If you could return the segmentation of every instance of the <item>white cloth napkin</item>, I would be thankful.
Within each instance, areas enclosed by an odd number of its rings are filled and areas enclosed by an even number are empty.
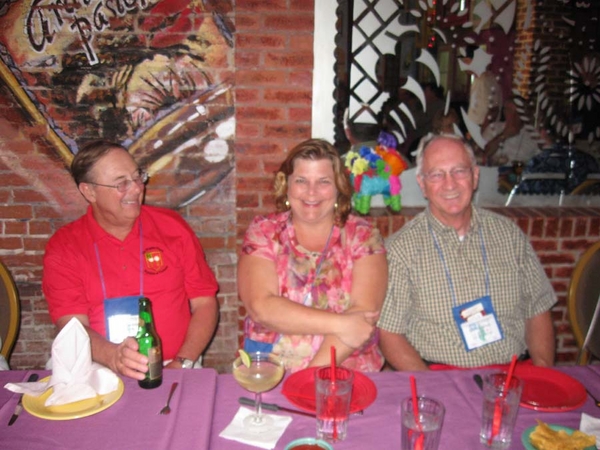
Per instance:
[[[56,337],[52,345],[52,374],[48,382],[8,383],[3,387],[13,392],[25,393],[36,397],[44,393],[48,388],[53,387],[53,393],[46,399],[45,406],[61,405],[105,394],[112,392],[118,388],[119,380],[116,374],[109,369],[97,363],[92,362],[89,336],[83,326],[77,319],[72,318]]]
[[[590,435],[594,435],[596,438],[596,448],[600,448],[600,419],[589,415],[583,412],[581,416],[580,427],[580,431]]]
[[[241,406],[232,421],[219,435],[222,438],[233,440],[264,449],[274,449],[279,439],[283,434],[288,425],[292,421],[292,417],[288,416],[268,415],[264,415],[271,417],[274,421],[273,425],[265,428],[263,432],[258,433],[250,431],[244,427],[243,420],[248,416],[255,411]]]

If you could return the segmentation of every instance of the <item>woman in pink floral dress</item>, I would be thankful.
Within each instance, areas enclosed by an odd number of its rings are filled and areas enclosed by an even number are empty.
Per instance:
[[[239,295],[248,311],[245,333],[247,350],[274,351],[282,356],[288,369],[295,371],[306,367],[329,364],[330,346],[336,346],[337,363],[361,371],[379,371],[384,363],[379,349],[376,324],[387,286],[387,265],[383,241],[378,231],[367,220],[350,215],[352,189],[336,149],[324,140],[313,139],[301,143],[291,151],[276,175],[275,190],[277,213],[256,217],[246,232],[238,268]]]

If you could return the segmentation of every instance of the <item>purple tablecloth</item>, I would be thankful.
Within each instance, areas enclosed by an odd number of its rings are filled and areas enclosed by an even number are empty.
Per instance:
[[[19,396],[0,388],[0,449],[174,449],[249,450],[253,447],[219,437],[219,433],[229,424],[239,407],[238,397],[251,395],[236,383],[231,375],[217,375],[213,369],[196,370],[166,370],[162,387],[147,391],[138,387],[136,381],[125,379],[125,391],[121,399],[105,411],[85,418],[63,421],[54,421],[37,418],[25,411],[12,427],[7,426]],[[483,448],[479,443],[478,433],[481,417],[482,395],[473,380],[472,375],[486,371],[445,371],[416,374],[419,392],[439,399],[446,405],[446,414],[439,448],[446,450],[467,450]],[[361,416],[351,415],[347,440],[335,444],[335,450],[354,449],[398,449],[400,445],[400,400],[410,394],[409,373],[384,372],[369,375],[377,386],[378,394],[374,403]],[[521,437],[524,430],[536,424],[535,418],[549,423],[578,428],[582,411],[600,418],[600,411],[589,397],[583,406],[574,410],[560,413],[541,412],[520,408],[512,448],[522,450]],[[315,418],[295,415],[275,449],[282,449],[293,439],[315,435]],[[596,396],[600,397],[600,366],[555,368],[577,379]],[[164,404],[171,384],[177,380],[180,385],[173,398],[171,416],[161,416],[156,414]],[[21,371],[0,371],[0,387],[10,381],[17,382],[24,381],[31,372]],[[294,408],[281,393],[280,385],[272,391],[264,394],[264,401]],[[35,371],[43,376],[48,373]]]
[[[467,450],[484,448],[479,442],[479,431],[481,420],[482,395],[472,378],[475,373],[485,374],[486,371],[434,371],[416,374],[419,393],[437,398],[447,407],[439,449],[448,450]],[[409,373],[384,372],[369,375],[377,386],[378,394],[374,403],[361,416],[351,415],[346,441],[334,444],[335,450],[354,449],[372,449],[383,450],[400,448],[400,400],[410,395]],[[230,375],[219,375],[211,439],[210,450],[247,450],[253,447],[218,437],[219,433],[226,427],[239,407],[237,400],[239,396],[250,396],[248,392],[239,387]],[[578,429],[582,411],[600,418],[600,411],[589,397],[583,406],[571,411],[558,413],[542,412],[520,408],[511,448],[522,449],[521,436],[526,429],[536,424],[537,419]],[[277,444],[276,449],[283,449],[287,443],[299,437],[315,437],[315,419],[294,415],[291,423]],[[600,397],[600,366],[562,367],[555,368],[577,379],[594,394]],[[294,407],[281,393],[281,385],[264,395],[263,401],[290,407]]]
[[[31,372],[19,371],[0,371],[0,449],[54,450],[61,449],[125,449],[129,450],[170,449],[207,449],[210,436],[210,430],[217,380],[217,372],[211,369],[195,370],[164,370],[163,384],[156,389],[148,390],[140,388],[135,380],[123,378],[125,389],[122,398],[109,408],[94,415],[74,420],[54,421],[34,417],[24,410],[13,426],[6,426],[17,404],[18,396],[2,387],[8,382],[24,382]],[[165,403],[171,384],[176,381],[180,383],[171,401],[172,411],[168,416],[157,414]],[[48,372],[34,371],[44,377]]]

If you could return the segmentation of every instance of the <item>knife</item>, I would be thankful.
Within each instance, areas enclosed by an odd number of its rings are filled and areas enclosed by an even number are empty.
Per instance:
[[[22,403],[23,401],[23,394],[21,394],[19,398],[18,402],[15,408],[14,412],[9,421],[8,424],[10,427],[16,421],[23,409]],[[35,374],[31,374],[27,380],[27,382],[32,382],[37,381],[38,377],[39,377],[38,374],[33,373]]]
[[[282,411],[290,413],[302,415],[315,418],[316,414],[303,411],[295,409],[283,407],[276,404],[266,403],[261,403],[261,407],[266,410],[275,411]],[[238,399],[240,404],[250,406],[255,406],[255,402],[253,399],[245,397],[241,397]]]

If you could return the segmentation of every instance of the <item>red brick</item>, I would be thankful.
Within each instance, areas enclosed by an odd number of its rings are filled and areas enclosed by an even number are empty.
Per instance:
[[[0,188],[0,204],[4,203],[8,203],[9,201],[12,197],[12,191],[13,190]],[[0,176],[1,177],[2,177],[1,173]]]
[[[251,103],[253,104],[258,101],[262,94],[262,90],[254,88],[248,89],[238,88],[236,91],[236,102],[239,106],[247,103]]]
[[[565,218],[561,220],[559,227],[560,231],[559,230],[560,237],[569,237],[573,236],[573,220],[569,218]]]
[[[574,234],[572,234],[576,237],[587,236],[587,227],[589,220],[586,218],[582,218],[580,217],[575,220],[574,230]]]
[[[296,13],[292,14],[282,14],[278,15],[274,14],[270,14],[265,17],[265,27],[272,30],[284,30],[290,32],[297,31],[306,32],[306,30],[312,30],[314,21],[314,14],[310,13]]]
[[[25,221],[5,220],[7,221],[3,221],[4,225],[4,231],[6,235],[22,235],[27,233],[27,222]]]
[[[283,124],[278,126],[276,125],[270,126],[266,126],[265,129],[264,135],[275,139],[283,137],[290,138],[294,138],[299,141],[304,140],[310,138],[310,131],[311,133],[310,124],[303,126],[297,124]]]
[[[26,237],[23,239],[24,249],[27,251],[36,251],[43,252],[47,243],[47,239],[43,238],[30,238]]]
[[[257,14],[241,12],[237,7],[236,12],[235,25],[236,29],[235,38],[238,38],[247,32],[257,31],[261,32],[264,31],[264,27],[262,25],[262,17]],[[240,48],[236,46],[236,50],[239,50]]]
[[[546,254],[538,255],[542,265],[561,264],[573,264],[575,260],[572,254],[568,254],[562,253],[564,254]]]
[[[313,74],[312,70],[295,70],[289,74],[289,84],[296,87],[303,88],[308,91],[312,93]]]
[[[251,193],[246,194],[238,194],[236,201],[237,206],[241,208],[249,208],[258,207],[259,205],[258,195]]]
[[[573,267],[571,266],[565,266],[563,267],[557,267],[554,269],[553,276],[555,278],[566,278],[570,279],[572,275],[573,271]]]
[[[255,124],[243,123],[237,123],[236,128],[236,138],[244,139],[242,138],[260,137],[261,127]]]
[[[544,221],[542,218],[537,218],[531,221],[531,225],[530,236],[533,237],[543,237]]]
[[[254,70],[239,70],[236,74],[236,86],[241,87],[248,85],[259,85],[262,87],[269,85],[283,85],[287,76],[286,73],[280,70],[257,70],[254,67]],[[239,100],[239,87],[236,90],[236,100]]]
[[[289,108],[289,119],[293,122],[299,122],[297,121],[305,122],[309,122],[312,117],[312,108],[308,107],[304,108]]]
[[[595,217],[590,219],[589,236],[592,237],[592,236],[596,237],[600,236],[600,218]]]
[[[544,236],[547,237],[557,237],[558,235],[558,220],[555,218],[547,218],[545,221],[545,227]]]
[[[262,172],[262,162],[255,157],[251,157],[245,158],[238,156],[236,159],[236,172],[238,175],[243,174],[253,174]]]
[[[5,250],[19,250],[24,248],[23,239],[19,237],[5,237],[0,235],[0,249]]]
[[[30,235],[47,235],[52,234],[52,227],[48,221],[34,220],[30,220],[28,223],[28,230]]]
[[[532,246],[536,252],[545,251],[556,251],[558,248],[558,244],[556,241],[546,240],[537,240],[531,239],[531,242]]]
[[[48,201],[47,197],[40,192],[36,190],[32,189],[20,189],[16,188],[18,189],[13,189],[13,200],[15,204],[26,203],[39,203]]]
[[[1,173],[2,181],[2,186],[21,187],[26,186],[30,186],[30,181],[24,178],[24,177],[13,172]]]
[[[281,49],[285,47],[286,43],[286,37],[281,34],[259,34],[253,35],[249,34],[247,35],[240,35],[236,36],[236,48],[243,48],[245,47],[257,50],[262,49]]]
[[[302,52],[295,52],[291,54],[283,52],[279,53],[275,52],[267,52],[265,55],[265,64],[270,67],[275,68],[286,68],[290,69],[303,68],[312,68],[313,62],[313,52],[304,51]]]
[[[276,174],[280,167],[284,159],[284,155],[283,155],[274,161],[268,160],[263,161],[264,171],[265,174],[270,174],[274,176]]]
[[[240,144],[236,146],[236,150],[242,157],[253,156],[272,155],[276,152],[280,151],[278,146],[273,143],[260,143],[253,142],[245,144]]]
[[[290,48],[294,49],[294,51],[308,51],[313,52],[313,48],[314,42],[312,35],[305,34],[303,35],[290,35]]]
[[[236,110],[236,120],[260,121],[283,120],[286,118],[286,107],[276,107],[271,108],[261,107],[238,107]]]
[[[0,205],[0,219],[26,219],[32,217],[32,207],[28,205]]]
[[[590,247],[595,242],[584,239],[574,240],[568,239],[563,239],[561,245],[561,250],[566,251],[579,250],[584,251]]]
[[[240,191],[248,191],[252,192],[259,191],[268,191],[270,192],[272,188],[273,180],[267,177],[245,176],[241,177],[238,177],[236,188]]]
[[[265,12],[269,13],[273,11],[284,11],[288,10],[286,0],[236,0],[235,3],[236,12],[239,11]]]
[[[261,54],[257,52],[252,52],[247,50],[243,50],[237,49],[235,57],[235,64],[237,68],[255,68],[261,66]]]
[[[294,104],[295,105],[301,104],[310,105],[312,100],[312,93],[308,90],[304,91],[295,89],[290,90],[282,89],[265,89],[264,97],[266,101],[273,102],[277,102],[286,105]]]

